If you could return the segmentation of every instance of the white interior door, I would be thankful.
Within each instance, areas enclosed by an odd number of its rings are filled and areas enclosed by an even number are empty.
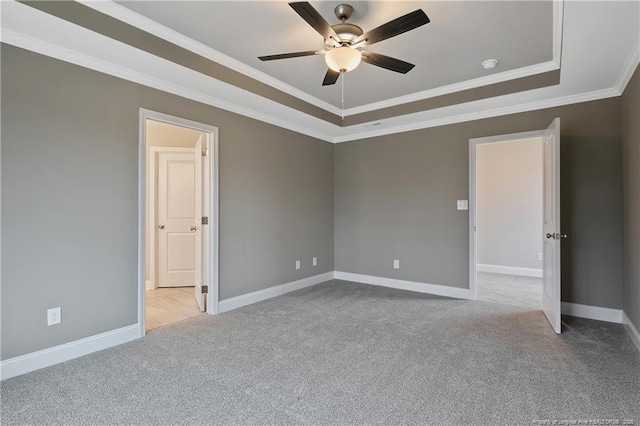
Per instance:
[[[204,135],[203,140],[204,156],[202,156],[203,165],[202,168],[202,216],[207,218],[207,224],[202,226],[201,234],[202,242],[202,269],[203,285],[212,290],[210,273],[211,269],[210,259],[211,237],[211,230],[214,225],[214,219],[211,215],[211,198],[212,194],[211,179],[212,175],[211,162],[211,142],[210,135]],[[203,299],[207,298],[209,294],[204,294]],[[205,303],[206,306],[209,302]]]
[[[203,273],[203,235],[204,225],[202,224],[203,210],[203,205],[202,201],[204,189],[202,184],[203,182],[203,166],[206,150],[206,144],[205,137],[201,135],[197,141],[194,154],[195,174],[195,191],[196,195],[195,204],[196,215],[193,226],[196,228],[194,241],[195,263],[195,298],[200,310],[204,311],[206,307],[205,302],[205,296],[202,290],[202,286],[205,285]]]
[[[560,119],[556,118],[545,132],[543,139],[544,146],[543,163],[544,186],[543,191],[543,239],[544,243],[543,270],[543,310],[555,332],[561,334],[561,276],[560,241],[563,236],[560,231]]]
[[[182,153],[174,153],[162,152],[158,154],[157,180],[157,265],[158,287],[168,287],[195,286],[195,246],[196,229],[194,224],[198,216],[196,208],[196,190],[195,185],[196,179],[196,164],[192,150]]]

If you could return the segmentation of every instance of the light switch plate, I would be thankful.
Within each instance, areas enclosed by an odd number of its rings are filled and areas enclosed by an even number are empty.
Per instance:
[[[468,210],[468,200],[457,200],[457,210]]]

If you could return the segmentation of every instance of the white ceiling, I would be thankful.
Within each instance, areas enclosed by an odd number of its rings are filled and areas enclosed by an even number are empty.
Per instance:
[[[19,2],[0,1],[2,42],[148,86],[331,142],[342,142],[479,119],[606,98],[620,95],[640,61],[640,1],[568,1],[554,3],[554,10],[560,9],[562,17],[562,30],[557,39],[562,45],[560,84],[442,107],[346,126],[340,126],[231,84],[220,81],[152,54]],[[341,113],[336,107],[182,34],[110,1],[84,3],[93,9],[196,53],[335,113]],[[419,92],[401,99],[342,111],[345,116],[422,98],[424,94]],[[472,80],[457,86],[458,90],[495,82],[501,73]],[[332,10],[325,10],[320,2],[319,10],[326,17]],[[293,12],[293,22],[300,21],[307,32],[304,22]],[[289,21],[292,17],[286,6],[282,12]],[[457,3],[464,8],[470,3]],[[266,54],[271,52],[260,51],[256,54]],[[445,40],[441,48],[448,48]],[[411,32],[398,37],[411,36]]]
[[[429,24],[371,46],[367,50],[415,63],[416,67],[405,76],[364,63],[345,77],[345,108],[357,107],[515,69],[551,61],[553,57],[553,6],[551,1],[538,1],[443,2],[411,1],[349,2],[356,9],[349,22],[359,25],[366,31],[412,11],[422,8],[431,20]],[[341,105],[341,84],[323,87],[321,83],[327,69],[322,56],[316,56],[266,62],[258,61],[257,56],[271,54],[324,49],[323,38],[284,1],[124,1],[119,4],[279,80],[337,107]],[[316,1],[311,3],[330,24],[339,23],[332,9],[341,1]],[[500,61],[498,67],[489,71],[481,67],[481,61],[494,57]]]

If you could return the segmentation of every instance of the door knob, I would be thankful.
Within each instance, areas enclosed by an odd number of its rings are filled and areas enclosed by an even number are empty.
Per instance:
[[[547,239],[554,239],[567,238],[567,234],[553,233],[547,233],[546,236]]]
[[[195,231],[197,229],[196,226],[191,226],[190,229],[191,231]]]
[[[158,228],[162,230],[163,229],[165,229],[165,225],[164,224],[160,224],[159,226],[158,224]]]

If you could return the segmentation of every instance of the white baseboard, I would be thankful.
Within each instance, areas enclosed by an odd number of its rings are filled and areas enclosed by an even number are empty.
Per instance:
[[[562,302],[561,307],[561,314],[566,315],[583,318],[604,321],[622,324],[622,310],[616,309],[571,303],[566,302]]]
[[[622,315],[623,324],[636,348],[640,351],[640,333],[623,310]]]
[[[471,292],[469,289],[409,281],[365,275],[343,272],[335,271],[335,279],[374,285],[411,291],[461,299],[472,299]]]
[[[146,290],[152,290],[155,288],[152,285],[150,280],[146,280],[145,285]]]
[[[535,277],[542,278],[542,269],[527,268],[506,266],[499,265],[483,264],[477,264],[476,269],[479,272],[489,272],[494,273],[514,275],[523,276]]]
[[[3,380],[76,358],[139,338],[139,324],[132,325],[99,334],[50,348],[27,354],[5,360],[0,362],[0,380]]]
[[[219,302],[219,313],[227,312],[232,310],[278,296],[314,285],[334,279],[334,271],[329,272],[287,283],[270,287],[266,289],[226,299]]]

